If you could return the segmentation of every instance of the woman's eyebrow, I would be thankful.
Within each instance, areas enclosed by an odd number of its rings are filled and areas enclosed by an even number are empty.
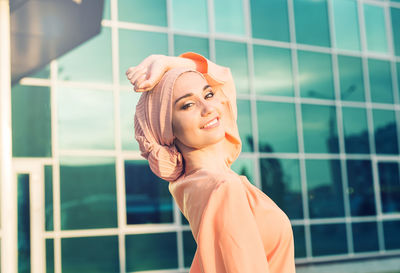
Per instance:
[[[188,93],[184,95],[177,99],[174,104],[175,104],[180,100],[187,97],[194,96],[194,94],[192,93]],[[210,87],[211,87],[210,85],[206,85],[203,87],[203,91],[204,91]]]

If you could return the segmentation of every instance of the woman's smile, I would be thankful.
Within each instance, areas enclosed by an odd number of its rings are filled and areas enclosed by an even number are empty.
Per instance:
[[[220,122],[219,124],[219,117],[216,117],[214,118],[210,121],[205,124],[205,125],[200,128],[201,129],[211,129],[219,126]]]

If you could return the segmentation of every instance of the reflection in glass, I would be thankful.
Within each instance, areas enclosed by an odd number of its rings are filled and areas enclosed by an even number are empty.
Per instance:
[[[30,183],[29,174],[17,174],[17,198],[18,206],[17,204],[18,220],[18,273],[31,273],[31,246],[30,242],[31,238],[30,233],[30,189],[29,185]]]
[[[152,54],[159,54],[168,55],[168,41],[166,33],[156,33],[144,31],[139,31],[123,29],[119,29],[119,69],[120,75],[119,80],[121,85],[130,85],[125,73],[128,68],[133,66],[137,66],[142,60]]]
[[[88,237],[66,238],[61,238],[62,268],[62,273],[86,273],[90,272],[103,273],[120,273],[119,258],[118,236],[99,236],[97,237]]]
[[[366,109],[364,108],[342,107],[343,121],[343,126],[345,142],[345,149],[346,153],[359,153],[366,154],[370,153],[369,144],[369,137],[367,120]]]
[[[245,24],[243,12],[243,0],[214,0],[214,7],[215,29],[216,33],[224,33],[228,34],[241,35],[241,36],[245,34]]]
[[[384,221],[383,224],[384,233],[385,245],[385,249],[388,250],[396,249],[400,249],[400,233],[398,232],[400,229],[400,222],[399,220],[396,220],[392,221]]]
[[[54,273],[54,240],[52,239],[46,239],[45,245],[46,249],[46,273]]]
[[[311,232],[312,254],[314,256],[330,255],[339,254],[347,254],[347,240],[345,224],[319,224],[317,225],[311,225]]]
[[[184,262],[184,267],[190,268],[189,267],[191,266],[195,253],[197,246],[197,245],[194,239],[191,231],[184,231],[182,232],[183,238],[183,242]]]
[[[290,219],[296,218],[303,218],[302,196],[301,191],[301,186],[299,166],[299,161],[295,159],[262,158],[260,161],[260,167],[262,190],[285,212]]]
[[[129,0],[118,0],[118,17],[119,21],[135,22],[136,23],[153,25],[162,26],[167,26],[166,0],[137,0],[133,1]]]
[[[177,57],[178,56],[183,53],[188,52],[195,52],[202,55],[207,58],[209,58],[209,40],[206,38],[201,38],[189,36],[181,35],[174,35],[174,53]]]
[[[115,160],[112,158],[94,157],[60,157],[60,183],[61,215],[61,230],[76,229],[107,228],[117,227],[117,208],[116,193]]]
[[[302,258],[306,257],[306,248],[305,235],[305,231],[304,226],[293,225],[292,227],[293,231],[294,239],[295,248],[294,246],[295,252],[295,258]]]
[[[82,89],[65,87],[60,87],[57,98],[58,116],[58,140],[60,149],[114,149],[114,115],[113,96],[112,92],[101,90]]]
[[[126,252],[126,271],[129,272],[149,270],[166,269],[177,268],[178,266],[177,241],[175,232],[170,232],[168,233],[140,234],[130,235],[125,236]]]
[[[253,159],[247,158],[239,158],[232,164],[231,169],[239,175],[245,176],[254,186],[254,164]]]
[[[149,166],[147,161],[143,160],[138,161],[125,161],[125,180],[126,200],[127,224],[160,223],[169,223],[173,222],[173,208],[172,199],[168,189],[168,183],[154,175]]]
[[[254,45],[254,87],[257,94],[261,94],[281,96],[293,96],[294,92],[292,72],[291,51],[283,48]]]
[[[305,51],[298,51],[299,78],[300,88],[300,95],[303,97],[308,97],[326,99],[334,99],[333,79],[331,55],[329,54]]]
[[[98,35],[79,46],[58,59],[58,79],[68,81],[77,81],[99,83],[112,83],[112,71],[111,28],[103,27]]]
[[[247,48],[246,44],[242,43],[224,41],[220,40],[215,40],[216,62],[220,65],[225,66],[230,68],[235,84],[238,93],[249,93],[249,82]]]
[[[349,56],[345,56],[339,55],[338,58],[340,85],[341,100],[350,101],[365,101],[364,83],[363,76],[362,63],[361,58]]]
[[[274,40],[288,42],[290,41],[288,16],[287,1],[275,0],[263,1],[265,0],[250,0],[251,15],[252,31],[252,36],[255,38]]]
[[[371,162],[370,160],[347,160],[348,193],[349,194],[351,214],[353,216],[359,216],[374,215],[376,214],[373,181]]]
[[[307,184],[308,190],[309,212],[311,218],[344,217],[343,190],[342,185],[340,161],[338,160],[312,159],[308,159],[305,161],[306,165]]]
[[[45,230],[48,231],[52,231],[54,227],[53,226],[53,175],[53,171],[52,166],[45,166],[44,168],[45,196]]]
[[[369,59],[368,62],[369,75],[371,98],[371,102],[389,103],[393,103],[392,79],[391,74],[391,70],[390,63],[387,61],[377,60],[373,59]]]
[[[369,51],[386,53],[388,50],[387,38],[385,24],[385,19],[384,10],[383,6],[364,4],[363,3],[365,22],[365,27],[367,42],[367,48]]]
[[[340,49],[351,50],[360,50],[360,41],[357,8],[357,2],[354,0],[336,0],[333,2],[334,22],[336,43],[336,47]]]
[[[301,104],[302,111],[304,143],[304,148],[306,153],[338,153],[339,151],[337,130],[336,111],[336,107],[334,106],[317,105],[307,104]]]
[[[259,135],[259,150],[262,152],[289,152],[296,153],[298,152],[296,120],[294,103],[288,103],[258,101],[257,106],[258,129]]]
[[[240,137],[242,141],[242,151],[245,152],[252,152],[253,150],[253,144],[252,125],[251,116],[250,101],[246,100],[237,100],[238,116],[237,122],[239,130]]]
[[[374,132],[376,151],[377,154],[398,154],[397,132],[395,116],[395,111],[390,110],[373,109],[373,116]]]
[[[11,98],[12,108],[12,151],[14,157],[51,157],[52,153],[51,130],[51,116],[50,93],[50,87],[32,86],[25,86],[16,84],[12,88]]]
[[[399,167],[399,162],[378,162],[379,177],[380,191],[382,206],[382,213],[400,213],[400,190]]]
[[[320,46],[330,47],[329,26],[328,21],[328,17],[327,4],[326,0],[294,0],[295,30],[296,28],[296,41],[299,43]]]
[[[352,223],[352,230],[354,250],[356,252],[378,251],[379,249],[377,226],[376,222],[363,222],[361,223]]]
[[[120,119],[122,150],[134,150],[139,151],[139,146],[135,138],[134,129],[134,117],[136,106],[141,94],[136,92],[128,91],[124,91],[120,90]]]
[[[400,9],[392,7],[391,9],[390,7],[391,15],[391,19],[393,35],[394,49],[396,55],[399,56],[400,56]]]
[[[175,30],[187,31],[203,33],[208,33],[207,1],[190,0],[174,0],[172,8],[172,19],[173,25],[172,25]]]

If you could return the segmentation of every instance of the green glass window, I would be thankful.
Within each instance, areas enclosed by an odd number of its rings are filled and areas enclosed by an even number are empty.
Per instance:
[[[398,232],[400,229],[400,222],[399,220],[396,220],[392,221],[384,221],[383,224],[384,233],[385,245],[385,249],[387,250],[396,249],[400,249],[400,237]]]
[[[326,0],[294,0],[295,30],[296,28],[296,41],[299,43],[320,46],[330,47],[331,44],[330,39],[328,19],[327,3]]]
[[[52,155],[51,128],[51,116],[50,95],[50,91],[49,87],[35,86],[25,86],[16,84],[12,88],[11,98],[12,106],[12,151],[14,157],[49,157]]]
[[[103,15],[103,19],[109,19],[107,20],[111,19],[111,13],[110,0],[105,0],[104,3]]]
[[[30,179],[29,174],[17,174],[17,215],[18,213],[17,222],[18,230],[17,234],[18,248],[18,266],[19,272],[23,273],[27,273],[31,272],[31,234],[30,236],[31,223],[30,216],[31,218],[30,209]]]
[[[232,164],[231,169],[239,175],[247,176],[246,177],[252,184],[254,184],[254,160],[249,158],[242,158],[240,157]]]
[[[137,0],[133,1],[129,0],[118,0],[118,13],[119,21],[124,21],[145,24],[161,26],[167,26],[166,0]]]
[[[191,266],[195,253],[197,246],[197,245],[194,239],[191,231],[184,231],[182,232],[183,240],[184,262],[184,266],[188,268]]]
[[[46,239],[45,245],[46,249],[46,273],[54,273],[55,269],[54,264],[54,240],[52,239]]]
[[[134,127],[134,117],[137,103],[141,95],[141,94],[133,91],[133,85],[131,91],[120,91],[120,119],[122,150],[139,150],[139,146],[135,138]]]
[[[363,222],[361,223],[352,223],[352,230],[354,250],[356,252],[379,251],[378,237],[377,226],[376,222]]]
[[[400,213],[400,187],[399,170],[399,166],[398,162],[378,162],[379,178],[380,192],[382,208],[382,213]]]
[[[300,95],[303,97],[308,97],[326,99],[334,99],[333,77],[332,68],[332,62],[330,54],[321,53],[305,51],[298,51],[299,80],[300,86]]]
[[[306,165],[306,169],[308,193],[309,210],[309,214],[311,218],[343,217],[344,215],[343,193],[342,186],[340,160],[311,159],[305,161]]]
[[[209,29],[208,26],[207,5],[207,1],[189,0],[173,0],[172,7],[172,25],[175,30],[196,32],[203,33],[208,33]]]
[[[127,224],[161,223],[169,223],[173,222],[173,207],[171,195],[168,189],[168,182],[162,180],[153,173],[150,168],[147,161],[143,160],[137,160],[135,161],[125,161],[125,184],[126,200]]]
[[[367,120],[367,116],[365,108],[342,107],[343,119],[343,124],[345,143],[345,149],[346,153],[359,153],[366,154],[370,153],[369,144],[369,137]]]
[[[334,23],[336,43],[336,47],[340,49],[351,50],[360,50],[360,40],[358,20],[357,5],[357,1],[353,0],[335,0],[333,3]]]
[[[385,21],[384,8],[380,6],[376,5],[363,4],[364,9],[365,25],[366,34],[367,42],[367,48],[369,51],[386,53],[388,51],[387,34],[385,26]]]
[[[88,237],[66,238],[61,238],[62,268],[62,273],[86,273],[90,272],[103,273],[120,273],[119,260],[118,236],[99,236],[97,237]]]
[[[209,58],[209,40],[206,38],[201,38],[182,35],[174,35],[174,53],[177,57],[178,56],[183,53],[188,52],[195,52],[202,55],[207,58]]]
[[[39,70],[34,72],[30,75],[27,77],[39,78],[48,79],[50,76],[50,64],[49,64]]]
[[[128,272],[149,270],[178,268],[177,245],[176,232],[170,232],[168,233],[140,234],[130,235],[125,236],[126,252],[126,269]]]
[[[253,140],[252,127],[251,114],[250,101],[246,100],[237,100],[238,116],[238,120],[237,120],[239,131],[240,137],[242,141],[242,151],[245,152],[252,152],[253,150]]]
[[[257,94],[261,94],[281,96],[293,96],[294,92],[292,70],[291,51],[288,49],[266,46],[254,45],[254,88]]]
[[[251,16],[252,32],[252,36],[256,38],[274,40],[289,42],[290,40],[289,29],[289,25],[287,5],[287,1],[275,0],[270,0],[266,1],[262,0],[250,0]]]
[[[261,158],[260,161],[261,185],[263,191],[285,212],[290,219],[304,218],[303,217],[302,195],[300,178],[299,161],[296,159]]]
[[[379,60],[373,59],[369,59],[368,62],[369,75],[371,98],[371,102],[389,103],[393,103],[393,99],[392,82],[390,62],[386,61]]]
[[[348,193],[349,194],[351,214],[353,216],[359,216],[374,215],[376,214],[373,181],[371,162],[370,160],[347,160]]]
[[[120,81],[120,85],[131,85],[127,78],[125,73],[128,68],[134,66],[138,65],[142,60],[152,54],[159,54],[168,55],[168,43],[167,34],[163,33],[158,33],[120,29],[119,32],[119,59]]]
[[[336,107],[334,106],[317,105],[307,104],[302,104],[303,133],[304,137],[304,149],[306,153],[339,153],[336,116]]]
[[[46,231],[52,231],[54,227],[53,224],[53,180],[52,175],[53,177],[53,171],[52,166],[45,166],[44,168],[45,196],[45,227]]]
[[[87,82],[100,83],[112,83],[112,70],[111,29],[107,27],[103,27],[98,35],[79,46],[58,59],[58,80]]]
[[[220,40],[215,40],[216,56],[216,62],[219,64],[230,68],[233,77],[237,91],[237,93],[249,93],[249,86],[248,63],[247,48],[246,44],[242,43],[224,41]]]
[[[400,56],[400,9],[398,8],[391,8],[391,19],[393,35],[394,45],[395,54],[398,56]]]
[[[395,115],[394,111],[390,110],[373,109],[373,117],[374,131],[376,151],[377,154],[398,154],[397,133]]]
[[[340,84],[340,88],[341,100],[348,101],[365,101],[365,93],[363,75],[362,62],[361,58],[349,56],[338,55],[338,63]]]
[[[295,258],[302,258],[306,257],[306,248],[305,235],[305,231],[304,226],[297,225],[294,225],[292,226],[294,239],[295,248]]]
[[[115,161],[113,158],[91,157],[60,157],[60,193],[61,205],[61,226],[62,230],[75,229],[108,228],[117,227],[117,212],[116,189],[115,166]]]
[[[114,149],[114,116],[113,93],[109,91],[72,88],[66,87],[60,87],[57,98],[58,116],[58,135],[59,147],[62,149]]]
[[[259,150],[262,152],[288,152],[297,153],[298,149],[297,130],[296,125],[295,106],[291,103],[269,102],[263,102],[259,101],[257,105],[258,131],[259,135]]]
[[[238,35],[245,35],[245,25],[243,11],[243,0],[214,0],[214,5],[215,31],[218,33],[224,33]]]
[[[317,225],[311,225],[311,232],[312,254],[313,256],[317,256],[339,254],[347,254],[347,240],[345,224],[319,224]]]

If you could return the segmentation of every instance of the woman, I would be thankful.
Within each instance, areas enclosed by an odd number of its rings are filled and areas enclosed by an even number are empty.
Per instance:
[[[218,65],[197,54],[189,52],[177,57],[171,57],[153,54],[136,67],[129,68],[126,73],[136,92],[143,92],[136,107],[135,120],[135,137],[139,144],[141,153],[148,161],[153,172],[160,177],[170,182],[169,189],[184,216],[188,219],[194,238],[197,244],[197,249],[189,273],[268,273],[295,273],[293,234],[289,219],[268,196],[250,183],[245,176],[239,176],[229,168],[241,151],[241,142],[236,124],[237,116],[236,95],[233,80],[229,69]]]

